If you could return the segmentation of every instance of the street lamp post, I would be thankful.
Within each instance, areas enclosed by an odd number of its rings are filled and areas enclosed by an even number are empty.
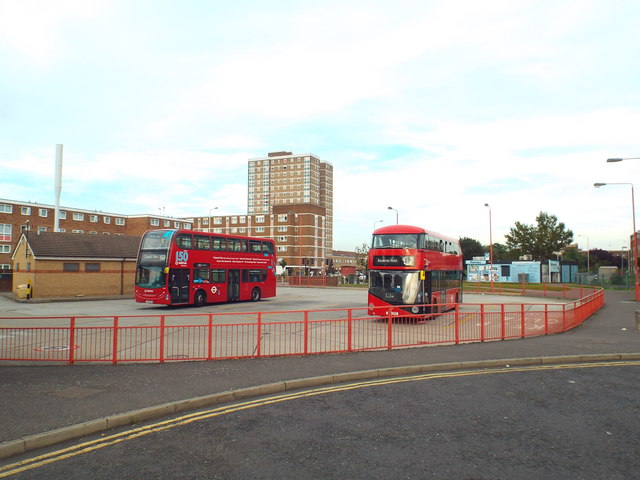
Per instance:
[[[615,163],[620,162],[626,160],[631,160],[640,159],[640,157],[628,157],[626,158],[609,158],[606,160],[608,164],[609,163]]]
[[[389,205],[388,210],[392,210],[396,212],[396,224],[399,224],[398,217],[398,210],[394,209],[394,208],[390,206]]]
[[[586,237],[587,241],[587,278],[590,272],[590,252],[589,239],[588,235],[576,235],[579,237]]]
[[[608,185],[627,185],[631,186],[632,209],[633,225],[633,251],[634,265],[635,287],[635,300],[640,302],[640,287],[638,275],[638,255],[637,234],[635,218],[635,208],[634,191],[634,187],[632,183],[623,182],[621,183],[612,182],[610,183],[594,183],[594,187],[597,188]]]
[[[492,221],[491,208],[489,204],[485,202],[485,207],[489,208],[489,222],[490,244],[490,271],[489,273],[490,277],[491,291],[493,292],[494,288],[493,271],[493,255],[492,232]]]
[[[375,221],[374,224],[374,230],[376,230],[376,227],[378,223],[382,223],[384,221],[382,220],[378,220],[380,221]]]

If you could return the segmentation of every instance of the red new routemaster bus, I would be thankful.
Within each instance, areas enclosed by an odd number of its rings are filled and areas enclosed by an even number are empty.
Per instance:
[[[435,233],[419,227],[403,225],[393,225],[380,228],[374,231],[370,250],[368,256],[369,282],[368,302],[369,314],[376,315],[429,314],[444,311],[453,307],[462,300],[462,286],[463,258],[458,240]]]
[[[228,302],[244,300],[258,301],[262,298],[273,297],[276,293],[274,242],[267,239],[207,233],[185,230],[160,229],[147,231],[141,240],[136,269],[135,296],[136,302],[172,305],[191,304],[202,306],[207,303]]]

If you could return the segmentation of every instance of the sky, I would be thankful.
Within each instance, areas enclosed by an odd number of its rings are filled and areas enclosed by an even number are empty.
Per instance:
[[[206,216],[214,209],[221,215],[247,214],[248,160],[277,150],[313,154],[334,166],[334,248],[347,251],[368,242],[374,227],[397,223],[412,224],[451,236],[504,243],[504,236],[517,223],[534,224],[538,212],[553,214],[573,232],[580,248],[618,249],[628,245],[633,226],[632,184],[640,178],[640,159],[607,164],[607,157],[640,157],[640,3],[634,0],[359,1],[73,0],[0,0],[0,198],[54,205],[55,145],[64,144],[62,206],[129,215]],[[626,184],[594,188],[594,182]]]

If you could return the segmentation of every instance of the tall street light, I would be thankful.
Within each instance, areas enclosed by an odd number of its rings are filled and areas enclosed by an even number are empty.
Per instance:
[[[620,162],[626,160],[631,160],[640,159],[640,157],[628,157],[626,158],[609,158],[606,160],[608,164],[609,163],[615,163]]]
[[[493,255],[492,232],[492,221],[491,208],[489,204],[485,202],[485,208],[486,206],[489,210],[489,222],[490,244],[490,273],[489,271],[491,286],[491,290],[493,293],[494,286],[493,273]]]
[[[382,220],[378,220],[380,221],[375,221],[374,224],[374,230],[376,230],[376,227],[378,223],[382,223],[384,221]]]
[[[633,184],[624,182],[620,183],[613,182],[609,183],[594,183],[594,187],[597,188],[608,185],[627,185],[631,186],[632,209],[633,223],[633,240],[634,238],[633,247],[634,269],[635,281],[635,300],[640,302],[640,286],[638,276],[638,256],[637,235],[635,217],[635,211],[634,188]]]
[[[588,235],[577,235],[577,237],[586,237],[587,241],[587,276],[589,275],[590,271],[590,252],[589,239]]]
[[[399,224],[398,219],[398,210],[394,209],[394,208],[390,206],[389,205],[388,210],[392,210],[396,212],[396,224]]]

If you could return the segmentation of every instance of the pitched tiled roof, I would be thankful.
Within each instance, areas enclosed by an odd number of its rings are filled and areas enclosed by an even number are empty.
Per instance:
[[[45,232],[37,233],[31,232],[28,236],[28,243],[36,259],[40,257],[57,258],[102,258],[109,259],[136,258],[141,237],[137,236],[81,234],[55,232]]]

